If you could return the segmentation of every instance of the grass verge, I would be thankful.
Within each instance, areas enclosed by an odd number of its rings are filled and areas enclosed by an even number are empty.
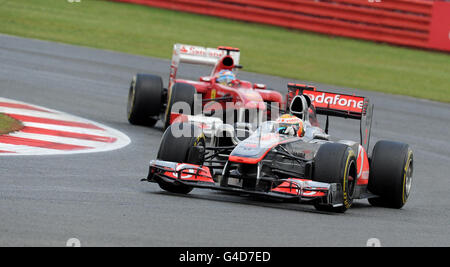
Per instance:
[[[1,114],[0,112],[0,135],[7,134],[12,132],[21,130],[23,127],[22,123],[4,114]]]
[[[96,0],[83,0],[79,3],[71,3],[67,1],[41,0],[0,0],[0,32],[8,34],[41,39],[162,58],[170,58],[173,43],[184,43],[215,47],[219,45],[226,45],[242,48],[241,62],[247,71],[269,74],[290,78],[395,94],[405,95],[450,103],[450,54],[425,51],[344,38],[333,37],[296,31],[275,27],[227,20],[223,19],[158,9],[136,5]]]

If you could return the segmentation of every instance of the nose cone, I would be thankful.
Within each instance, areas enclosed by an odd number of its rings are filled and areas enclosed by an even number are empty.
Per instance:
[[[249,138],[243,141],[237,145],[230,155],[229,160],[237,163],[256,164],[262,160],[269,153],[272,148],[285,141],[286,139],[277,134],[269,133],[262,136],[257,135],[253,135]]]

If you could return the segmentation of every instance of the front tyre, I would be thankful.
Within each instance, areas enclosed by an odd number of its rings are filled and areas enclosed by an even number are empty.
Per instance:
[[[411,191],[413,171],[413,153],[408,144],[389,141],[378,141],[373,150],[370,167],[368,190],[379,197],[369,199],[369,203],[374,206],[400,209],[405,205],[410,195]]]
[[[337,143],[324,143],[319,149],[316,155],[314,165],[314,176],[313,180],[319,182],[340,184],[342,187],[342,197],[343,201],[342,206],[334,207],[329,204],[318,202],[314,204],[315,208],[320,211],[343,213],[351,207],[356,186],[357,168],[357,163],[354,151],[348,145]]]
[[[151,127],[155,125],[161,112],[163,92],[164,93],[162,78],[158,76],[147,74],[137,74],[132,80],[129,91],[127,107],[127,114],[128,120],[131,124],[136,125],[150,126]]]
[[[204,149],[206,142],[205,137],[202,132],[197,126],[187,123],[175,123],[167,128],[163,136],[157,157],[160,160],[179,163],[188,163],[198,165],[203,165],[204,161]],[[193,190],[193,188],[177,182],[168,182],[161,180],[157,182],[161,188],[169,192],[183,194],[187,194]],[[183,136],[179,136],[182,132]]]

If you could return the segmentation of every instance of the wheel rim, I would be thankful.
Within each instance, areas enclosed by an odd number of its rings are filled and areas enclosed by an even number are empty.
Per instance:
[[[405,178],[405,200],[407,200],[410,194],[412,186],[412,182],[413,166],[412,160],[411,160],[408,167],[406,171]]]
[[[356,177],[353,177],[352,170],[354,170],[354,163],[352,162],[348,171],[347,178],[348,176],[348,192],[350,197],[353,198],[354,193],[356,184]]]

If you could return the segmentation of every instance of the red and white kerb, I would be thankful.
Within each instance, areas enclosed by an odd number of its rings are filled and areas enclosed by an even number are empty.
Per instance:
[[[0,112],[22,122],[24,126],[22,130],[5,135],[0,135],[0,156],[27,155],[45,155],[64,154],[87,153],[107,151],[118,149],[130,144],[130,139],[124,134],[116,130],[101,124],[54,110],[29,104],[14,100],[4,98],[0,98]]]

